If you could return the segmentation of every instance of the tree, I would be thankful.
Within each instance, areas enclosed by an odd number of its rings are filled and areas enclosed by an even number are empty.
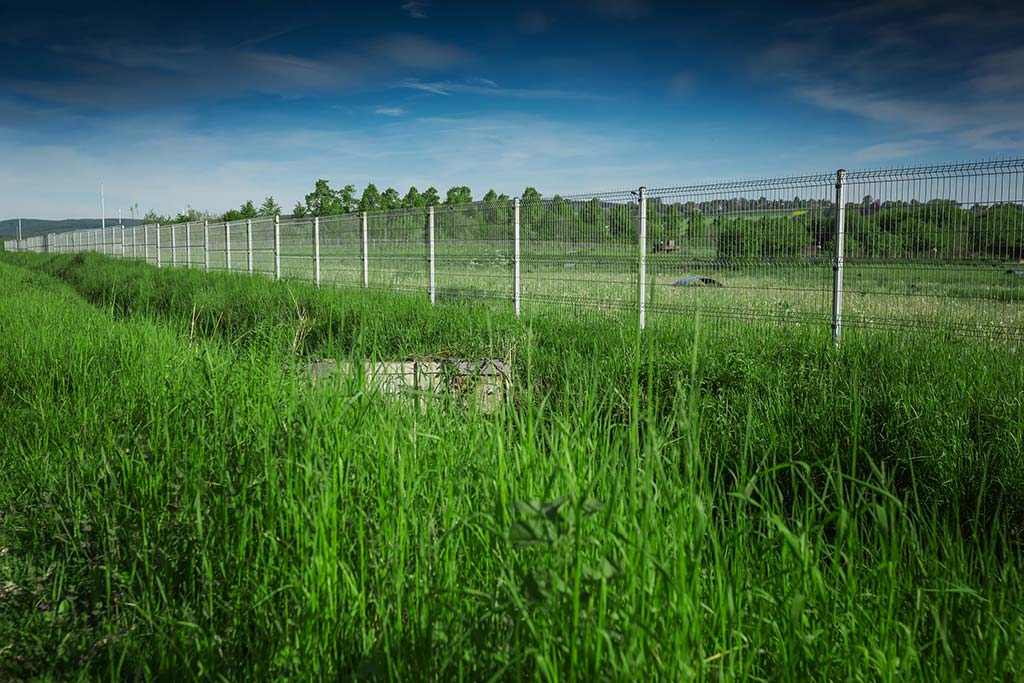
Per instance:
[[[364,190],[359,201],[359,211],[376,211],[381,209],[381,196],[374,183],[369,183]]]
[[[435,187],[431,186],[427,190],[423,192],[422,196],[423,206],[438,206],[440,203],[439,193]]]
[[[425,206],[424,195],[421,195],[416,187],[412,185],[402,201],[402,206],[405,208],[413,208]]]
[[[456,186],[448,189],[445,201],[445,204],[450,207],[459,205],[472,203],[473,200],[470,188],[467,186]]]
[[[186,210],[178,213],[173,220],[175,223],[196,222],[203,220],[207,217],[204,212],[200,212],[193,208],[189,205]]]
[[[292,218],[304,218],[306,215],[306,207],[304,203],[298,200],[295,205],[291,214]]]
[[[358,209],[359,203],[355,195],[355,186],[352,184],[348,184],[336,192],[341,213],[351,213]]]
[[[687,217],[686,230],[687,237],[692,240],[700,239],[703,234],[705,221],[705,214],[699,209],[694,207]]]
[[[151,209],[147,211],[142,220],[146,223],[168,223],[172,221],[169,217],[159,214],[155,210]]]
[[[389,210],[396,209],[401,207],[402,201],[398,191],[393,188],[389,187],[380,195],[381,210]]]
[[[282,213],[282,209],[276,202],[273,196],[267,196],[260,206],[257,215],[263,217],[271,217],[279,215]]]
[[[244,219],[251,219],[257,217],[258,214],[256,209],[252,200],[248,200],[240,206],[239,212]]]
[[[330,188],[329,182],[324,179],[317,179],[313,192],[305,196],[305,214],[314,217],[340,214],[344,212],[342,201],[336,192]]]

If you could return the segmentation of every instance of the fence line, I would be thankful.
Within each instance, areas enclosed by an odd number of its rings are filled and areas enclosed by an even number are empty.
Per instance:
[[[4,241],[4,250],[61,253],[92,251],[156,264],[311,280],[317,284],[422,292],[432,304],[466,297],[507,301],[518,316],[525,306],[557,305],[575,309],[634,311],[639,327],[665,316],[694,316],[723,323],[740,320],[830,328],[837,345],[844,329],[916,330],[1024,341],[1024,159],[784,177],[544,198],[522,198],[307,218],[261,217],[231,222],[194,224],[117,226]]]

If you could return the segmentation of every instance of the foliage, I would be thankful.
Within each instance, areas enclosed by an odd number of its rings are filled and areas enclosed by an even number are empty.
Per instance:
[[[1015,680],[1024,666],[1023,473],[1019,436],[1024,428],[1024,376],[1003,349],[916,336],[853,338],[838,352],[824,336],[740,324],[709,343],[699,326],[673,318],[637,337],[630,319],[567,319],[541,309],[522,320],[484,304],[428,307],[420,296],[321,289],[311,285],[78,256],[25,254],[0,258],[0,397],[4,410],[0,489],[0,679],[9,680],[181,679],[250,680]],[[301,365],[309,359],[390,359],[441,353],[469,358],[509,354],[514,381],[509,402],[494,416],[442,401],[424,407],[367,389],[358,375],[311,383]]]

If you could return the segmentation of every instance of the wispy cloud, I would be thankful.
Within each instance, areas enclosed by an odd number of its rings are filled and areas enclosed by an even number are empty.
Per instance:
[[[135,108],[162,104],[182,98],[220,99],[255,92],[269,93],[289,97],[318,92],[339,92],[405,74],[437,71],[472,60],[473,55],[460,47],[421,36],[405,33],[384,35],[344,52],[326,52],[313,57],[245,48],[96,43],[52,46],[51,53],[70,60],[70,74],[63,81],[22,78],[0,79],[7,91],[53,102],[94,108],[112,108],[130,100]]]
[[[893,160],[919,156],[936,145],[936,143],[928,140],[912,139],[912,140],[881,143],[869,145],[855,150],[850,154],[850,159],[859,163],[868,163]]]
[[[417,19],[423,19],[427,18],[427,9],[430,3],[423,0],[411,0],[400,7],[411,17]]]
[[[797,99],[817,107],[885,124],[911,135],[940,135],[949,143],[962,144],[981,149],[996,148],[1024,137],[1024,50],[1016,46],[1016,37],[1024,22],[1016,13],[1003,13],[1003,27],[993,22],[989,9],[951,5],[946,11],[922,4],[922,0],[886,0],[788,22],[775,40],[751,58],[751,73],[759,80],[780,81]],[[865,147],[859,152],[875,155],[889,151],[895,159],[907,152],[924,153],[926,148],[918,143],[898,147],[886,143]]]
[[[383,116],[398,117],[404,116],[406,113],[405,109],[401,107],[392,107],[380,106],[375,109],[375,113]]]
[[[411,78],[398,83],[393,87],[416,90],[436,95],[449,96],[456,94],[466,94],[529,99],[540,99],[593,100],[606,99],[601,95],[570,90],[535,88],[516,88],[504,87],[489,79],[477,78],[464,81],[423,81]]]

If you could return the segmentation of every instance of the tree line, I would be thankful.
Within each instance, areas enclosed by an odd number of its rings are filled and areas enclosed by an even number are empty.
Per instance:
[[[647,233],[649,243],[662,250],[709,253],[726,260],[824,255],[832,252],[836,217],[835,202],[825,199],[768,199],[762,196],[755,199],[739,197],[670,203],[658,197],[647,201]],[[985,255],[1000,259],[1024,258],[1024,209],[1013,203],[965,207],[950,199],[880,201],[867,195],[859,202],[846,203],[846,257],[887,258],[926,257],[961,258]],[[351,183],[335,190],[326,179],[318,179],[311,192],[293,206],[291,218],[307,218],[435,207],[435,230],[439,239],[492,240],[510,237],[512,210],[510,198],[491,189],[476,204],[469,186],[452,186],[442,199],[435,186],[421,192],[413,186],[403,196],[391,186],[382,192],[371,182],[359,194]],[[596,197],[587,201],[567,200],[558,195],[546,200],[535,187],[526,187],[521,196],[520,226],[524,238],[569,243],[603,242],[626,244],[637,242],[637,201],[609,202]],[[282,215],[282,209],[271,195],[257,207],[251,200],[218,216],[188,208],[173,218],[147,213],[146,222],[233,221]],[[393,239],[414,239],[425,226],[417,212],[397,212],[373,219],[374,226]]]

